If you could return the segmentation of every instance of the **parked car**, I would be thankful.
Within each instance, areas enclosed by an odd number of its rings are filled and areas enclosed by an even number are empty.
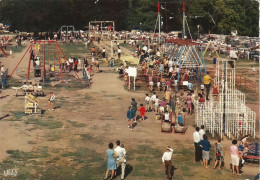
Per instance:
[[[259,60],[260,52],[258,51],[251,51],[249,54],[249,58],[252,60],[259,62]]]

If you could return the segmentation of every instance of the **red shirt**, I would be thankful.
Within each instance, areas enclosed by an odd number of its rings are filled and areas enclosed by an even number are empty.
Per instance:
[[[199,99],[199,102],[205,102],[205,99],[203,97]]]
[[[141,108],[137,111],[140,111],[140,116],[145,116],[146,111],[143,105],[142,107],[139,107]]]

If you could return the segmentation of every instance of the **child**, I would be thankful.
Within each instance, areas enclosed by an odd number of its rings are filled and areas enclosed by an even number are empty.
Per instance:
[[[166,121],[170,121],[170,115],[168,111],[166,111],[164,115],[164,120]]]
[[[128,86],[128,78],[127,74],[124,74],[124,78],[125,86]]]
[[[150,92],[154,91],[153,90],[153,84],[154,86],[153,81],[153,79],[151,75],[149,77],[149,84]]]
[[[50,92],[49,98],[48,101],[48,105],[49,109],[47,110],[54,110],[53,105],[53,101],[55,100],[55,96],[53,92]]]
[[[163,78],[161,78],[161,82],[163,91],[167,90],[166,89],[166,80]]]
[[[218,87],[215,83],[214,85],[212,94],[216,99],[218,102],[218,96],[219,94]]]
[[[133,120],[132,107],[133,106],[129,106],[127,113],[128,125],[129,129],[130,127],[132,131],[133,129],[132,122]]]
[[[148,95],[147,93],[145,98],[146,106],[146,111],[149,112],[150,110],[150,101],[151,99]]]
[[[140,117],[141,115],[142,120],[144,120],[144,118],[146,111],[144,107],[143,108],[143,104],[140,104],[141,107],[140,108],[138,111],[140,112]]]
[[[171,85],[171,81],[169,79],[166,81],[167,89],[168,91]]]
[[[155,108],[157,113],[158,113],[159,107],[159,100],[158,96],[156,96],[155,103]]]
[[[157,86],[159,92],[160,90],[160,86],[161,82],[160,81],[160,77],[158,77],[157,80]]]
[[[204,94],[204,84],[201,84],[201,92],[203,96]]]

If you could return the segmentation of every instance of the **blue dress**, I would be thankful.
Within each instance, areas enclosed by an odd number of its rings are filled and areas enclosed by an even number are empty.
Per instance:
[[[107,170],[115,170],[116,168],[116,162],[115,158],[113,158],[114,153],[113,155],[114,150],[108,149],[107,151],[106,149],[107,157]]]

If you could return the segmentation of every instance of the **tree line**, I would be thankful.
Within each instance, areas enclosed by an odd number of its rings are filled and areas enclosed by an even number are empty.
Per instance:
[[[74,25],[76,29],[82,29],[87,26],[89,21],[102,20],[111,21],[115,21],[116,30],[128,30],[137,29],[145,31],[153,31],[159,28],[155,26],[158,15],[157,10],[157,4],[158,0],[0,0],[0,22],[11,25],[11,30],[34,32],[58,31],[62,25]],[[259,36],[259,2],[252,0],[185,0],[187,21],[191,34],[196,34],[198,30],[202,33],[208,33],[229,34],[233,30],[237,30],[239,35]],[[182,30],[182,19],[183,15],[182,8],[182,0],[161,0],[160,12],[161,16],[161,22],[162,31],[166,32]]]

